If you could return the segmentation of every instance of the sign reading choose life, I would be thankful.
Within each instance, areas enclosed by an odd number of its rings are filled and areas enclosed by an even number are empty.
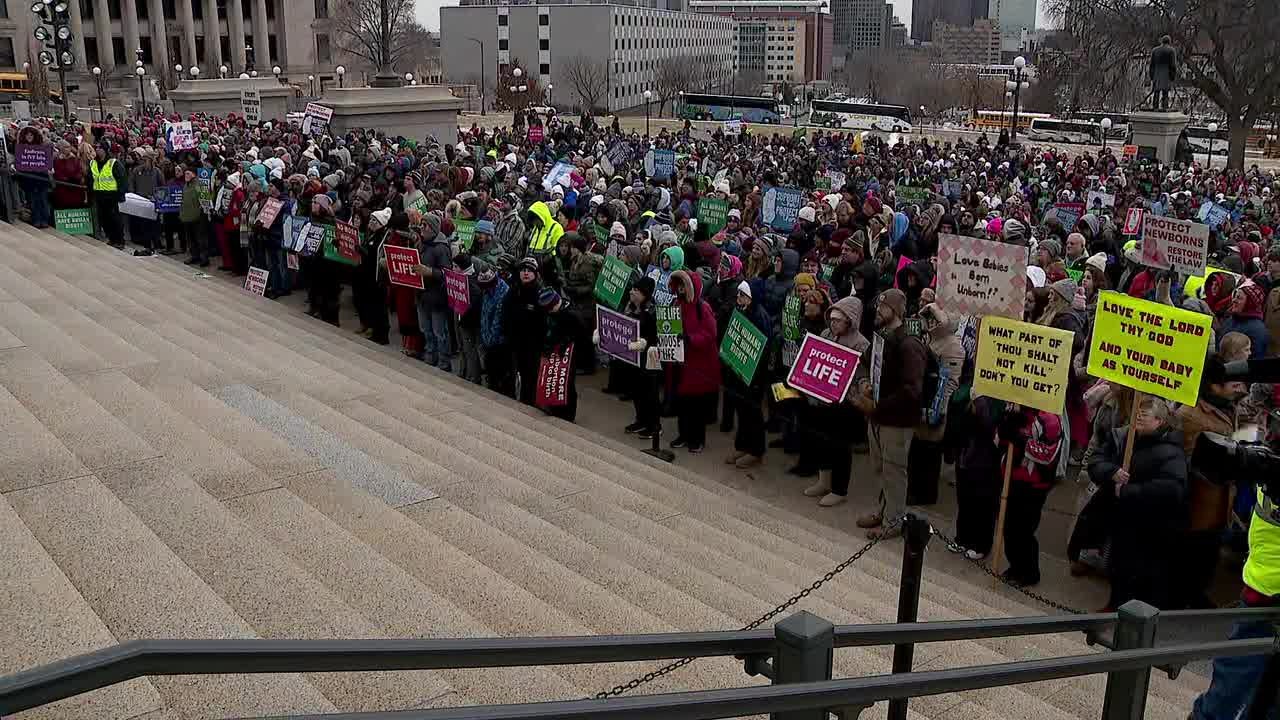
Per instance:
[[[1027,253],[1026,247],[1000,242],[940,233],[938,252],[937,301],[942,308],[953,315],[993,315],[1010,318],[1021,318],[1024,311]]]
[[[1194,405],[1197,400],[1212,321],[1212,317],[1108,291],[1101,294],[1096,310],[1088,371],[1093,376],[1185,405]]]
[[[991,397],[1057,414],[1063,411],[1070,367],[1073,336],[1071,332],[1001,317],[987,316],[982,319],[979,331],[973,390],[973,395]]]

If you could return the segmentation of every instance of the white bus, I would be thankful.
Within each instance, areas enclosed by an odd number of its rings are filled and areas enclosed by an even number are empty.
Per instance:
[[[1103,119],[1107,118],[1111,120],[1112,126],[1107,135],[1108,139],[1127,141],[1129,134],[1129,119],[1127,114],[1118,112],[1082,111],[1078,111],[1071,114],[1071,119],[1092,122],[1100,124]]]
[[[1099,124],[1087,121],[1069,120],[1064,120],[1056,118],[1033,118],[1027,133],[1028,140],[1041,142],[1080,143],[1100,143],[1102,129]]]
[[[1212,148],[1215,153],[1226,153],[1229,146],[1229,136],[1226,127],[1221,127],[1215,132],[1211,132],[1207,126],[1201,125],[1193,125],[1187,127],[1184,132],[1189,145],[1195,153],[1207,153],[1211,150],[1210,143],[1212,138]]]
[[[871,130],[883,132],[911,133],[911,119],[910,112],[905,106],[858,102],[823,100],[813,100],[808,125],[843,130]]]

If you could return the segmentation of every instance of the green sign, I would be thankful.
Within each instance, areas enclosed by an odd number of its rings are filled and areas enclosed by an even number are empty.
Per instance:
[[[607,245],[609,241],[609,236],[610,228],[594,222],[592,228],[596,242],[602,245]]]
[[[728,204],[725,200],[712,198],[705,198],[699,201],[697,211],[699,223],[707,227],[707,236],[711,237],[718,233],[725,225],[727,221]]]
[[[358,264],[358,260],[344,255],[339,249],[336,237],[336,227],[333,225],[323,225],[322,255],[325,259],[349,265],[354,265]]]
[[[1083,282],[1084,270],[1079,270],[1067,269],[1066,271],[1069,277],[1079,285]]]
[[[94,235],[94,229],[91,212],[88,208],[71,208],[55,210],[55,225],[57,230],[72,235]]]
[[[683,334],[683,327],[681,311],[679,305],[660,305],[655,307],[657,331],[659,335],[679,335]]]
[[[747,384],[751,383],[765,349],[766,336],[736,309],[733,314],[720,349],[720,358]]]
[[[830,177],[824,175],[817,178],[816,181],[815,188],[821,190],[830,190],[832,187],[832,181]]]
[[[925,204],[929,202],[931,198],[931,192],[925,188],[898,186],[895,191],[897,201],[901,204]]]
[[[427,211],[427,202],[424,194],[417,197],[414,202],[409,205],[405,210],[413,209],[417,211],[421,214],[425,215]]]
[[[618,309],[626,292],[631,270],[625,262],[615,257],[607,257],[598,277],[594,290],[595,297],[612,309]]]
[[[463,220],[459,219],[454,221],[455,231],[455,237],[462,252],[470,252],[473,242],[475,230],[477,223],[475,220]]]
[[[784,339],[794,342],[798,342],[804,334],[800,326],[800,318],[803,307],[803,303],[799,294],[792,292],[787,295],[782,313],[782,324]]]

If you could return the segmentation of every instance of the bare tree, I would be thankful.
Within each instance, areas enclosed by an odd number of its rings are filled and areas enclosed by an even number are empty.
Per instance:
[[[755,68],[742,68],[733,76],[731,93],[735,95],[745,95],[754,96],[761,93],[761,88],[765,81],[765,75],[763,71]]]
[[[378,71],[390,71],[399,65],[401,60],[413,51],[415,42],[420,41],[426,32],[420,28],[415,18],[415,3],[411,0],[346,0],[338,4],[333,23],[336,30],[336,44],[340,51],[366,61]],[[383,3],[387,10],[383,14]]]
[[[691,89],[695,86],[697,63],[689,56],[678,56],[664,59],[659,62],[655,75],[654,84],[654,93],[659,104],[656,116],[661,117],[666,104],[674,98],[679,92]]]
[[[1177,85],[1201,93],[1223,113],[1230,135],[1229,167],[1243,168],[1245,146],[1254,124],[1280,102],[1280,44],[1274,41],[1280,33],[1280,16],[1273,3],[1260,0],[1141,0],[1049,0],[1048,10],[1064,20],[1072,46],[1067,49],[1087,71],[1104,64],[1094,60],[1105,51],[1108,58],[1144,59],[1161,35],[1170,35],[1183,69]]]
[[[895,55],[878,48],[850,54],[845,66],[845,81],[853,94],[865,97],[873,102],[879,102],[884,99],[886,82],[896,71],[893,66]]]
[[[434,63],[439,57],[439,47],[434,36],[424,27],[415,21],[403,28],[402,33],[405,51],[393,59],[392,67],[398,72],[402,73],[407,71],[417,73]]]
[[[570,90],[580,98],[583,108],[588,112],[593,112],[597,106],[607,93],[608,73],[607,61],[599,62],[583,54],[579,54],[570,58],[560,66],[560,76]]]

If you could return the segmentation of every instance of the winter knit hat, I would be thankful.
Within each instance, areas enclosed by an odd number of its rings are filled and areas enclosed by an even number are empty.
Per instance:
[[[380,227],[385,227],[389,224],[392,214],[392,210],[389,208],[384,208],[381,210],[371,213],[371,223],[376,220]]]
[[[474,232],[478,234],[481,233],[489,235],[493,235],[495,232],[495,226],[493,222],[488,220],[480,220],[475,224]]]
[[[1005,221],[1003,227],[1003,237],[1006,242],[1011,243],[1025,242],[1027,234],[1026,225],[1019,220],[1011,218]]]
[[[551,288],[544,288],[539,294],[537,300],[539,307],[546,309],[552,308],[560,302],[561,298],[558,292]]]
[[[517,272],[524,271],[526,270],[535,273],[539,271],[537,259],[530,257],[525,257],[518,261],[514,269]]]
[[[1078,288],[1074,280],[1069,278],[1055,281],[1050,287],[1066,301],[1071,302],[1074,298]]]
[[[1086,261],[1086,265],[1094,268],[1101,272],[1105,272],[1107,265],[1107,257],[1105,253],[1099,252],[1089,257]]]
[[[481,267],[483,269],[477,269],[475,275],[477,283],[482,287],[489,287],[496,283],[498,276],[497,269],[493,266],[478,260],[474,260],[472,265]]]
[[[1045,250],[1049,255],[1051,259],[1055,260],[1061,257],[1063,252],[1061,244],[1057,240],[1051,239],[1047,239],[1040,242],[1038,247]]]
[[[737,293],[745,295],[749,298],[753,297],[752,296],[752,292],[750,286],[748,282],[744,280],[737,285]]]
[[[617,237],[625,240],[627,237],[627,231],[624,225],[620,222],[614,221],[610,228],[609,237],[612,238]]]
[[[906,296],[900,289],[892,288],[879,293],[878,303],[892,309],[897,317],[902,318],[906,316],[907,300]]]

